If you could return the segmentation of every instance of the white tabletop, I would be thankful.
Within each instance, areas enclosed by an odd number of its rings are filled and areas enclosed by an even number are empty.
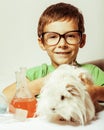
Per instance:
[[[24,130],[104,130],[104,111],[103,111],[99,113],[97,117],[99,118],[93,121],[89,124],[85,126],[73,126],[66,124],[65,125],[52,123],[53,122],[49,122],[41,118],[42,119],[38,118],[29,118],[24,121],[19,121],[13,118],[15,117],[11,114],[0,114],[0,130],[6,130],[10,129],[11,130],[18,129],[18,130],[22,128]]]

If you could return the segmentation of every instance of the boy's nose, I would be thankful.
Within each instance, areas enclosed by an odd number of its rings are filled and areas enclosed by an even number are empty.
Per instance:
[[[67,43],[66,42],[64,38],[62,37],[61,37],[59,42],[58,45],[59,46],[66,46]]]

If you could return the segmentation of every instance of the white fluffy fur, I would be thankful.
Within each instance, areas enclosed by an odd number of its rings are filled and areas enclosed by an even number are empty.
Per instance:
[[[37,109],[36,114],[43,117],[44,116],[49,120],[65,120],[69,122],[74,122],[78,124],[82,124],[83,125],[87,123],[95,117],[95,109],[92,101],[88,92],[87,92],[85,84],[83,83],[79,77],[81,76],[79,75],[83,75],[84,78],[86,78],[90,79],[90,74],[89,76],[88,72],[83,69],[78,68],[64,64],[59,67],[53,72],[52,73],[48,79],[49,80],[46,80],[45,84],[40,93],[40,97],[39,97],[37,105]]]

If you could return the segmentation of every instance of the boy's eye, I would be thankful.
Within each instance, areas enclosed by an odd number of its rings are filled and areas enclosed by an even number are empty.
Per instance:
[[[65,37],[68,37],[66,38],[71,37],[69,38],[73,37],[71,38],[77,37],[73,34],[69,34]]]
[[[47,38],[54,39],[58,37],[57,35],[48,35]]]

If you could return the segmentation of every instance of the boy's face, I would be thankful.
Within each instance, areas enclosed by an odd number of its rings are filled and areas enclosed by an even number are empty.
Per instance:
[[[74,40],[77,42],[73,44],[66,43],[68,42],[64,39],[66,38],[61,37],[57,44],[54,44],[53,42],[53,46],[50,40],[49,38],[49,43],[51,43],[51,45],[49,44],[47,44],[47,39],[44,39],[48,37],[50,38],[50,35],[45,34],[46,36],[45,35],[42,41],[40,38],[38,39],[40,47],[44,50],[47,51],[48,54],[54,67],[57,67],[62,64],[70,64],[74,61],[76,60],[77,55],[79,48],[82,48],[85,44],[85,34],[82,35],[82,40],[81,38],[79,42],[76,41],[78,40]],[[65,34],[67,32],[71,31],[78,30],[78,26],[74,20],[69,20],[71,21],[59,21],[53,22],[49,24],[44,27],[44,32],[55,32],[61,34]],[[56,37],[58,37],[53,35],[52,34],[51,39]],[[69,36],[69,33],[68,36],[68,37],[73,37],[71,35]],[[75,35],[76,35],[80,36],[76,33]]]

